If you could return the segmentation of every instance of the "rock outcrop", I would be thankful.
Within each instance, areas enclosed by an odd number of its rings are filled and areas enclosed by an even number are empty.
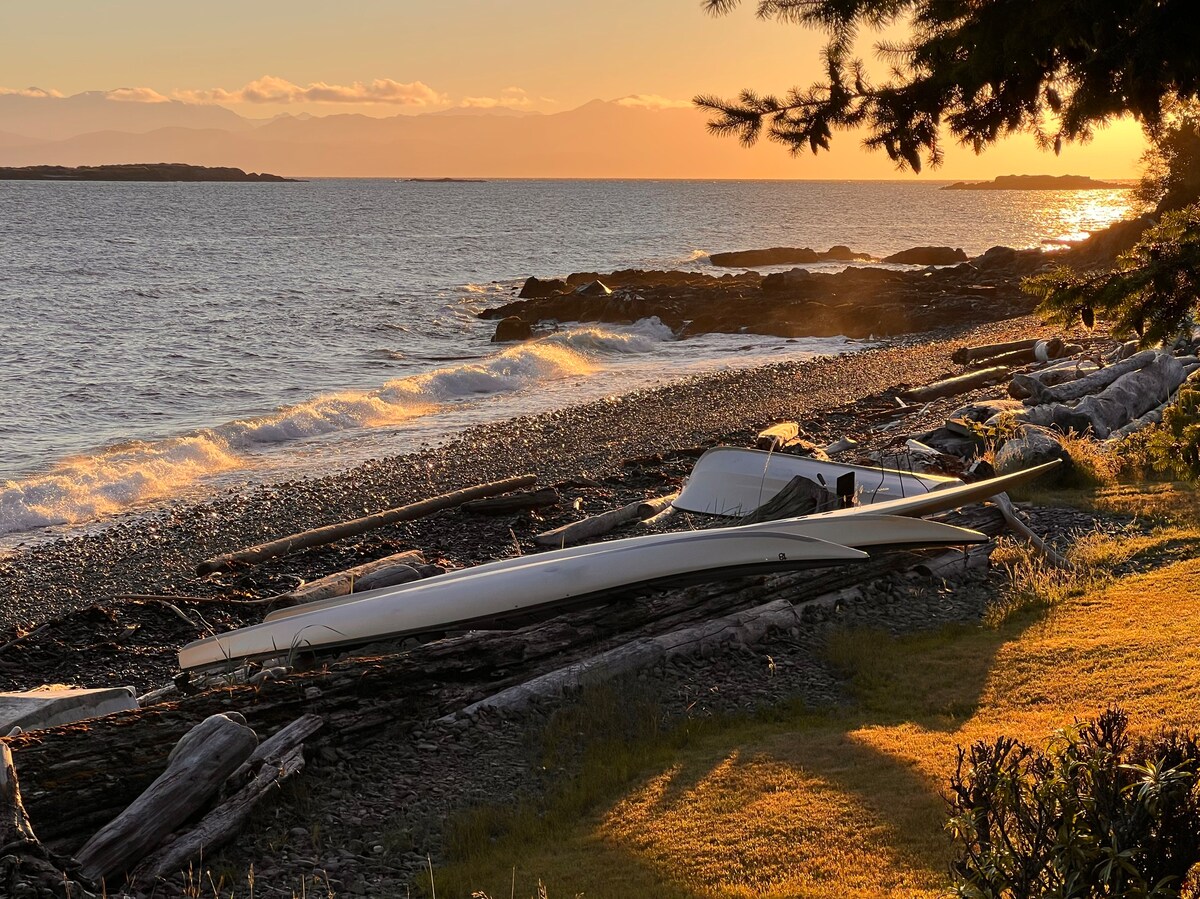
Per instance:
[[[855,252],[848,247],[841,245],[837,245],[824,252],[819,252],[809,248],[779,247],[739,251],[712,253],[709,258],[712,264],[719,267],[737,267],[746,268],[758,266],[789,265],[799,265],[823,262],[871,261],[873,257],[868,254]]]
[[[882,262],[902,264],[933,265],[937,266],[946,265],[952,265],[968,261],[968,257],[964,250],[960,248],[924,246],[911,248],[891,255],[884,258]]]

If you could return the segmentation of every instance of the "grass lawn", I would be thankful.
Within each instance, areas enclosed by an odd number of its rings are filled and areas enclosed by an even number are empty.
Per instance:
[[[1200,537],[1195,496],[1187,487],[1107,488],[1087,497],[1096,507],[1157,518],[1163,525],[1151,534],[1085,541],[1079,556],[1094,570],[1069,579],[1033,569],[1018,570],[1016,595],[1026,595],[987,627],[963,628],[901,639],[863,632],[840,634],[829,648],[834,661],[851,673],[855,702],[850,709],[822,715],[783,709],[770,719],[711,722],[663,735],[643,728],[640,736],[600,739],[576,782],[542,808],[483,810],[459,825],[455,863],[437,872],[438,895],[532,896],[542,881],[549,896],[777,897],[916,897],[945,895],[951,846],[943,830],[945,806],[941,796],[959,746],[1004,734],[1039,743],[1077,717],[1092,717],[1113,704],[1128,710],[1135,731],[1200,725],[1200,615]],[[1153,562],[1143,573],[1110,578],[1104,571],[1131,561]]]

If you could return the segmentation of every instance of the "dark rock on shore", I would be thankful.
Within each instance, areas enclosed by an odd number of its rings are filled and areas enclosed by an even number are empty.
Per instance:
[[[519,300],[480,313],[481,318],[494,320],[516,317],[532,326],[548,320],[625,324],[655,316],[682,337],[706,333],[750,333],[794,337],[846,336],[851,337],[886,336],[1003,319],[1031,312],[1036,302],[1019,289],[1019,279],[1038,270],[1050,261],[1041,251],[994,248],[975,260],[933,270],[903,271],[861,266],[834,273],[813,272],[800,268],[764,276],[754,271],[716,276],[696,273],[626,270],[600,275],[592,272],[569,275],[565,284],[573,291]],[[595,289],[578,290],[597,281],[612,289],[611,295]]]
[[[951,265],[968,261],[968,255],[960,248],[924,246],[908,249],[883,258],[884,263],[929,265]]]
[[[123,164],[73,167],[55,166],[0,167],[0,180],[75,181],[168,182],[292,182],[298,180],[265,173],[248,173],[238,168],[226,167],[209,167],[178,163],[155,163],[151,164]]]
[[[565,293],[569,288],[567,282],[561,279],[550,279],[544,280],[532,276],[527,279],[518,295],[519,299],[534,299],[548,297],[560,293]]]
[[[1043,175],[1004,175],[987,182],[959,182],[940,188],[944,190],[1078,190],[1101,189],[1123,189],[1129,185],[1094,180],[1088,176],[1068,175],[1057,176]]]
[[[529,340],[532,336],[532,328],[529,323],[516,316],[510,316],[499,321],[495,332],[492,338],[492,343]]]
[[[776,265],[799,265],[820,262],[836,262],[869,261],[873,258],[868,254],[855,252],[843,245],[837,245],[824,252],[819,252],[809,248],[794,248],[780,247],[716,253],[710,254],[710,261],[714,266],[727,267],[746,267]]]

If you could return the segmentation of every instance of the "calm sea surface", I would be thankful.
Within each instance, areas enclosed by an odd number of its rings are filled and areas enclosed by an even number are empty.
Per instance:
[[[538,342],[502,349],[488,343],[493,326],[474,317],[481,308],[507,300],[525,276],[637,267],[711,270],[706,252],[778,245],[826,248],[837,243],[880,256],[916,245],[959,245],[974,255],[997,243],[1023,247],[1078,237],[1127,213],[1126,192],[942,192],[936,182],[711,182],[507,181],[429,184],[376,180],[324,180],[293,184],[156,184],[0,182],[0,536],[89,522],[165,499],[278,476],[313,473],[438,439],[476,422],[532,412],[703,371],[854,349],[850,341],[716,336],[681,342],[653,319],[628,328],[577,327]]]

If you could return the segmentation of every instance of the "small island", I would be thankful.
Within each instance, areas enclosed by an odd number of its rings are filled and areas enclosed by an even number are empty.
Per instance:
[[[1126,189],[1128,185],[1095,180],[1087,176],[1069,175],[1056,176],[1046,175],[1004,175],[987,182],[957,182],[940,189],[945,190],[1065,190]]]
[[[406,178],[401,180],[406,183],[486,183],[485,179],[462,178],[446,177],[438,178]]]
[[[293,182],[297,180],[266,173],[248,173],[238,168],[226,167],[211,167],[177,163],[154,163],[150,164],[121,164],[71,167],[50,165],[19,167],[0,167],[0,180],[51,181],[177,182]]]

